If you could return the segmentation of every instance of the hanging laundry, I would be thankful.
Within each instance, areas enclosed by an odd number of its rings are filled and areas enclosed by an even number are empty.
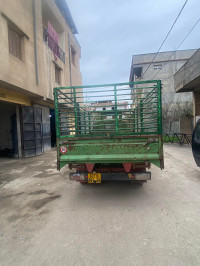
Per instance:
[[[59,35],[49,21],[48,22],[48,35],[49,33],[48,40],[48,44],[49,48],[53,51],[54,55],[55,61],[57,61],[57,57],[59,57],[59,48],[58,43]]]

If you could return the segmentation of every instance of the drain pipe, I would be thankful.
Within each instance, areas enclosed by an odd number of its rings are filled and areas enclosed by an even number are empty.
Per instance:
[[[39,84],[39,80],[38,65],[38,58],[37,41],[37,23],[36,19],[37,20],[36,16],[37,12],[36,7],[36,1],[34,0],[32,0],[33,16],[33,22],[34,38],[34,49],[35,65],[35,75],[36,83],[37,87]]]
[[[70,86],[72,86],[72,78],[71,63],[71,49],[70,36],[68,32],[68,46],[69,60],[69,70],[70,74],[69,72],[70,76]]]

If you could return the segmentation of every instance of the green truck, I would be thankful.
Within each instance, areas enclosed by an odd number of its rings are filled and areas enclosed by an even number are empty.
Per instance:
[[[66,165],[73,170],[70,174],[70,179],[75,180],[81,183],[100,183],[107,180],[126,181],[142,184],[151,178],[151,173],[147,170],[153,164],[162,169],[164,168],[162,132],[162,115],[161,80],[148,81],[88,86],[58,87],[54,89],[57,143],[57,166],[59,170]]]

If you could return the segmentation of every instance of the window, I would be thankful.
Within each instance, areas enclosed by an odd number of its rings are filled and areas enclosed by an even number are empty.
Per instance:
[[[153,65],[154,70],[161,70],[162,68],[162,64],[156,64],[158,65]]]
[[[76,53],[75,49],[71,46],[71,60],[74,66],[76,66]]]
[[[8,26],[8,33],[9,49],[9,53],[10,53],[21,60],[22,60],[22,53],[21,49],[22,43],[22,36],[16,31],[12,28],[13,27]]]
[[[134,74],[136,78],[141,78],[142,74],[142,67],[134,67],[133,70],[133,74]]]
[[[55,64],[55,82],[60,85],[61,85],[61,68],[59,67]]]

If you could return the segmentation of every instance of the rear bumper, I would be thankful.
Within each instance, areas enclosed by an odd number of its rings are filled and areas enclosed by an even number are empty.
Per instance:
[[[151,173],[149,172],[144,172],[142,173],[101,173],[101,180],[104,181],[128,181],[132,180],[139,181],[144,181],[151,180]],[[82,182],[87,182],[88,180],[88,173],[70,173],[69,178],[70,180],[74,180]]]

